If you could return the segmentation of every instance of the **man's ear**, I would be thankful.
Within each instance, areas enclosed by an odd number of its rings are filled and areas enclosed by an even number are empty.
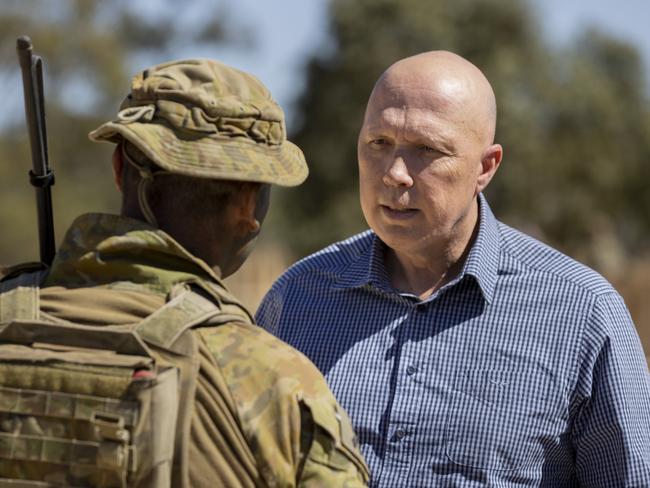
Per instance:
[[[122,143],[116,145],[115,149],[112,156],[112,163],[114,180],[117,188],[121,193],[123,191],[122,186],[122,177],[124,166],[124,159],[122,155]]]
[[[256,211],[258,204],[258,193],[261,185],[247,183],[243,183],[241,189],[233,197],[231,203],[235,216],[238,221],[237,227],[242,231],[242,235],[256,233],[260,232],[261,224]]]
[[[480,172],[477,179],[476,192],[477,194],[481,192],[486,188],[499,167],[503,157],[503,147],[499,144],[493,144],[484,150],[481,159],[481,165]]]

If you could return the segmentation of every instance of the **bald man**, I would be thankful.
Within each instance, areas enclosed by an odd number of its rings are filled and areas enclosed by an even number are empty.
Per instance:
[[[604,278],[561,253],[497,221],[482,193],[500,165],[504,149],[495,143],[496,103],[490,84],[480,70],[462,58],[449,52],[429,52],[398,61],[381,76],[372,92],[358,140],[361,207],[371,230],[333,245],[293,266],[273,285],[257,313],[259,323],[307,355],[323,371],[340,402],[350,414],[372,472],[374,487],[516,487],[650,487],[650,378],[640,342],[622,299]]]

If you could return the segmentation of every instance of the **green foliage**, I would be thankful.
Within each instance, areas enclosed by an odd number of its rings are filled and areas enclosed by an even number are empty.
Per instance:
[[[633,48],[595,32],[587,32],[574,49],[555,56],[544,70],[546,74],[535,87],[536,97],[534,108],[513,118],[505,111],[499,129],[499,136],[506,146],[507,162],[490,189],[497,210],[519,226],[534,225],[542,237],[585,260],[606,268],[617,261],[613,248],[604,253],[604,243],[616,240],[617,253],[642,251],[647,244],[650,228],[647,197],[639,183],[648,179],[647,161],[650,155],[650,112],[646,97],[646,87],[638,55]],[[527,118],[532,124],[516,130],[514,125]]]
[[[203,15],[200,22],[184,20],[171,0],[159,0],[155,13],[137,10],[137,2],[114,0],[110,2],[95,2],[84,0],[61,0],[55,4],[46,0],[33,0],[28,2],[6,1],[0,14],[0,76],[4,99],[0,129],[0,223],[3,237],[0,241],[0,265],[38,258],[34,193],[28,183],[27,171],[31,166],[23,112],[23,97],[14,40],[20,35],[27,34],[32,38],[36,53],[44,57],[46,109],[50,159],[58,180],[53,188],[56,234],[59,241],[73,218],[86,211],[118,211],[120,198],[114,187],[110,162],[112,146],[95,144],[88,141],[86,134],[115,115],[119,104],[128,89],[129,77],[143,66],[132,61],[145,58],[147,64],[154,64],[150,60],[169,56],[170,47],[185,44],[209,44],[223,41],[225,33],[219,26],[224,20],[221,9],[211,10],[211,15]]]
[[[306,66],[307,89],[297,103],[297,132],[291,137],[304,149],[312,174],[304,186],[275,192],[269,232],[289,244],[297,257],[365,228],[357,197],[356,138],[372,86],[383,70],[402,57],[433,49],[448,49],[467,57],[484,71],[493,84],[499,104],[497,139],[505,146],[505,161],[487,193],[499,217],[600,267],[617,264],[616,255],[635,253],[647,247],[650,230],[650,194],[645,187],[650,176],[650,114],[643,68],[635,48],[591,30],[570,48],[554,52],[542,41],[526,0],[332,0],[330,7],[330,41]],[[171,0],[159,0],[152,10],[151,2],[60,0],[55,10],[48,0],[5,0],[0,17],[0,84],[3,94],[0,134],[0,264],[37,258],[34,197],[26,176],[30,161],[24,125],[22,93],[15,50],[16,36],[29,33],[44,60],[50,158],[57,175],[54,197],[58,239],[75,215],[89,210],[116,211],[119,205],[110,170],[110,145],[89,144],[86,133],[113,116],[128,85],[128,77],[144,65],[170,58],[177,47],[211,44],[236,37],[246,43],[248,38],[232,29],[222,8],[194,11],[192,18],[184,18]],[[146,4],[150,10],[136,9]]]
[[[304,186],[281,194],[283,233],[299,256],[365,228],[357,200],[356,139],[369,93],[381,72],[398,59],[426,50],[447,49],[466,57],[480,67],[493,84],[499,106],[497,138],[505,147],[505,161],[488,191],[491,204],[501,218],[592,263],[607,266],[612,250],[635,251],[648,242],[650,231],[650,198],[642,186],[647,182],[650,151],[650,116],[642,67],[636,49],[597,32],[587,32],[574,48],[553,52],[543,42],[528,6],[523,0],[334,0],[331,4],[330,30],[332,38],[331,48],[310,60],[307,69],[307,89],[298,104],[299,127],[292,139],[304,149],[312,173]],[[604,256],[604,240],[615,242]]]

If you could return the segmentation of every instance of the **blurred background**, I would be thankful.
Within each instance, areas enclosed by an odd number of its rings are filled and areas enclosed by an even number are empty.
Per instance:
[[[0,266],[38,259],[34,196],[27,177],[30,161],[23,112],[22,86],[15,50],[15,37],[28,33],[45,61],[45,87],[50,159],[58,179],[53,191],[58,241],[75,216],[86,211],[119,212],[119,205],[110,170],[111,146],[89,143],[86,133],[114,116],[132,75],[144,67],[175,58],[209,56],[258,75],[287,111],[289,135],[305,152],[312,171],[307,183],[297,189],[275,190],[271,210],[258,248],[243,269],[227,281],[253,310],[274,279],[290,264],[325,245],[365,229],[357,197],[356,138],[367,98],[378,75],[396,60],[421,51],[446,48],[476,63],[493,83],[499,106],[497,139],[505,148],[505,161],[486,193],[497,217],[597,269],[617,286],[628,304],[649,357],[650,353],[650,158],[650,84],[646,69],[650,62],[649,4],[644,0],[569,2],[558,0],[276,0],[272,2],[197,0],[113,0],[101,2],[88,0],[3,0],[0,18]]]

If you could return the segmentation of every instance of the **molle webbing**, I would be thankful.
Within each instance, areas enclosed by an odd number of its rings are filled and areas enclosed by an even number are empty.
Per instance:
[[[12,479],[0,478],[0,487],[11,488],[61,488],[61,485],[47,482],[36,481],[30,480],[18,480]]]
[[[39,285],[42,273],[25,273],[0,284],[0,486],[23,487],[91,486],[108,488],[188,486],[188,448],[192,401],[184,401],[194,397],[198,370],[196,339],[188,331],[194,326],[216,325],[233,320],[246,320],[246,313],[231,298],[227,291],[215,286],[208,298],[180,284],[170,293],[171,299],[162,307],[139,323],[126,325],[87,326],[39,314]],[[146,372],[156,379],[149,387],[136,380],[138,371]]]
[[[110,488],[125,488],[128,480],[138,469],[138,446],[130,441],[140,421],[139,416],[140,406],[137,399],[112,398],[21,388],[11,388],[2,386],[0,392],[0,475],[6,480],[0,480],[0,486],[14,486],[5,479],[21,479],[33,481],[57,481],[57,486],[90,486]],[[38,366],[46,375],[48,366]]]
[[[125,427],[133,427],[137,422],[137,402],[103,397],[47,391],[30,390],[0,386],[0,413],[19,414],[30,414],[52,418],[80,420],[92,422],[96,421],[96,412],[101,412],[110,415],[120,415],[123,419]]]
[[[64,486],[85,486],[125,488],[128,480],[136,471],[139,465],[138,452],[139,446],[131,441],[141,424],[141,407],[138,394],[141,388],[133,384],[133,373],[141,369],[153,372],[153,359],[97,349],[94,353],[90,350],[45,343],[29,343],[32,334],[25,335],[26,344],[18,344],[6,338],[20,339],[20,334],[7,334],[12,331],[27,330],[30,325],[42,326],[39,330],[48,332],[43,338],[53,336],[62,330],[58,324],[31,324],[27,322],[10,322],[0,333],[0,447],[0,476],[5,478],[55,482]],[[0,486],[13,486],[2,479]],[[91,364],[87,361],[90,353],[93,357]]]
[[[43,271],[36,271],[20,274],[15,278],[0,282],[0,324],[10,323],[13,320],[33,320],[38,318],[39,314],[39,309],[38,286],[44,273]]]
[[[132,470],[133,466],[128,465],[133,463],[136,457],[133,453],[133,447],[117,443],[82,441],[75,439],[66,439],[33,435],[19,435],[0,433],[0,458],[42,463],[87,466],[93,470],[121,471],[126,472]]]

